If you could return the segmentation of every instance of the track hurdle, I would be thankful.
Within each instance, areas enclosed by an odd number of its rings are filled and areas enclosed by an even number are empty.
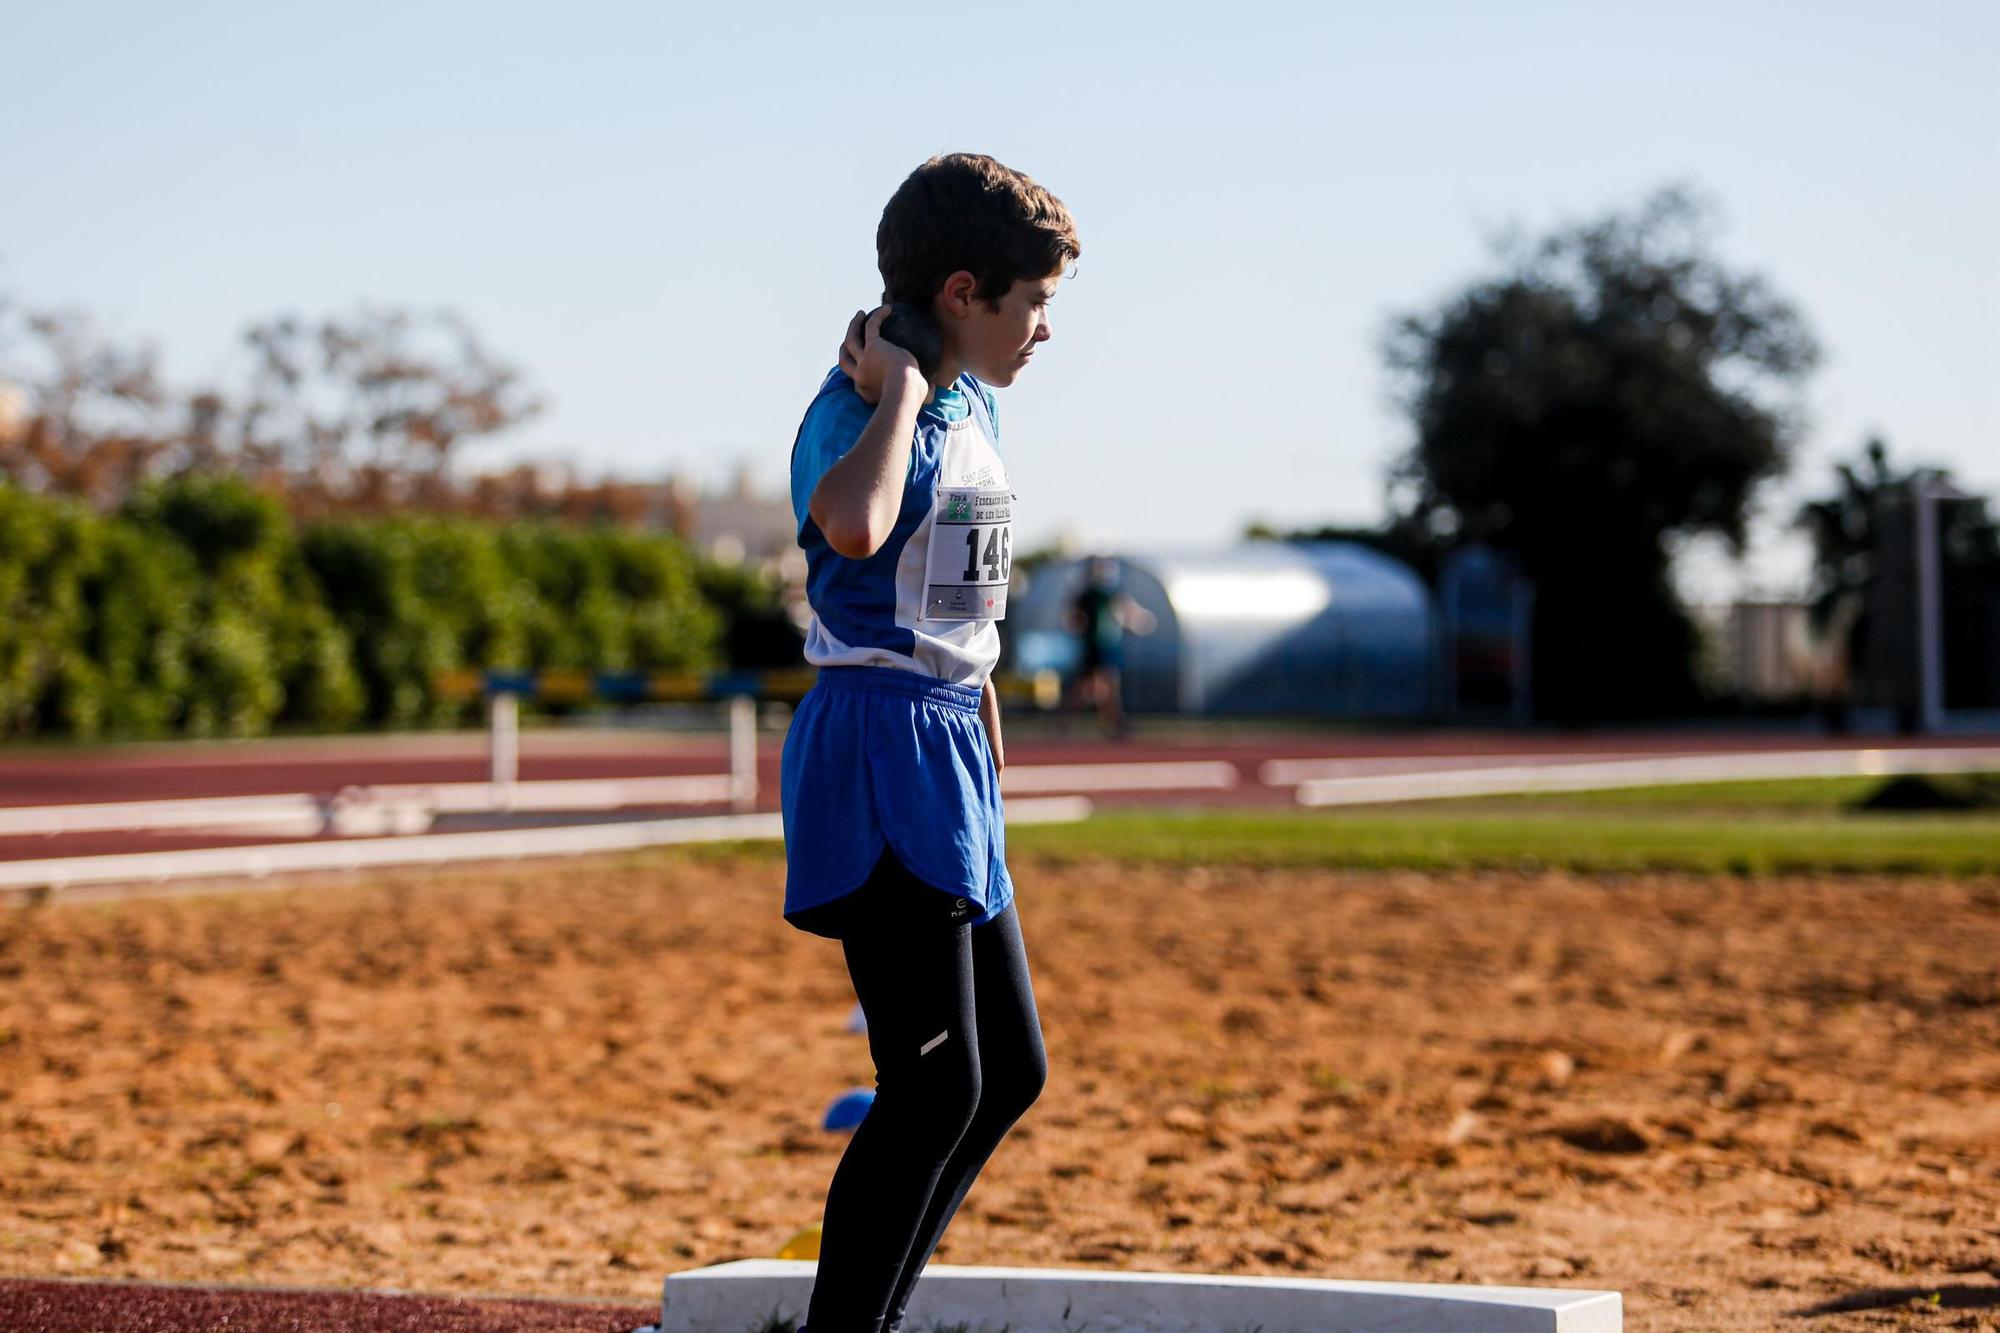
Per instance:
[[[446,698],[486,698],[489,778],[500,809],[511,809],[509,797],[519,782],[519,704],[523,698],[545,703],[723,703],[726,707],[729,742],[729,802],[737,813],[755,809],[759,792],[756,760],[759,702],[770,700],[797,701],[812,684],[816,673],[805,671],[683,673],[593,672],[568,669],[528,670],[489,669],[439,673],[433,685]]]
[[[764,702],[796,703],[815,683],[818,672],[808,669],[706,672],[598,672],[569,669],[523,670],[465,670],[438,673],[433,686],[442,697],[457,699],[486,698],[489,781],[503,810],[512,808],[508,798],[519,782],[519,701],[525,698],[545,703],[725,703],[729,736],[730,805],[739,813],[755,809],[759,792],[756,760],[759,705]],[[1003,700],[1049,710],[1060,702],[1060,680],[1053,672],[1028,676],[994,677]]]

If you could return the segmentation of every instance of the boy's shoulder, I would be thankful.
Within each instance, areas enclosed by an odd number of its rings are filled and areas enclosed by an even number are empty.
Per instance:
[[[828,371],[816,392],[814,400],[815,406],[821,399],[847,397],[861,401],[853,379],[843,370],[837,366]]]
[[[827,375],[805,413],[794,441],[790,462],[792,499],[795,516],[801,525],[805,523],[811,495],[821,476],[855,445],[873,415],[873,408],[860,397],[850,377],[836,367]]]
[[[866,426],[874,410],[859,394],[851,378],[837,367],[828,373],[806,410],[795,446],[795,455],[800,444],[836,442],[850,446]]]
[[[854,444],[873,416],[874,406],[861,397],[851,377],[837,367],[827,373],[806,411],[793,447],[794,466],[804,461],[808,467],[816,465],[814,456],[829,453],[836,457]],[[996,437],[998,433],[998,406],[996,394],[991,387],[967,373],[953,386],[968,397],[976,396]],[[968,409],[962,405],[955,410],[960,416]]]

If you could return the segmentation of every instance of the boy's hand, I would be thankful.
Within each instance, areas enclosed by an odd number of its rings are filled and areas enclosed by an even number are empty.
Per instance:
[[[905,349],[880,337],[880,327],[888,311],[886,305],[869,312],[857,312],[849,324],[839,352],[839,367],[854,381],[858,395],[869,404],[879,403],[885,385],[893,379],[905,378],[921,382],[922,376],[915,358]]]

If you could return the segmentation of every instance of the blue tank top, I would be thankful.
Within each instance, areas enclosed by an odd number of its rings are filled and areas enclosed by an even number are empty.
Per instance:
[[[813,488],[828,467],[853,446],[873,409],[860,399],[849,376],[836,369],[827,377],[801,425],[792,454],[793,500],[808,569],[807,595],[812,614],[804,656],[815,666],[892,666],[955,684],[982,686],[997,662],[1001,644],[997,628],[1011,566],[1011,491],[998,447],[993,405],[985,387],[968,375],[938,394],[919,416],[900,508],[890,537],[874,555],[858,561],[834,553],[807,510]]]
[[[986,388],[968,375],[934,397],[918,418],[902,500],[891,535],[876,554],[858,561],[835,553],[808,512],[812,491],[825,471],[852,447],[873,412],[838,369],[824,381],[795,439],[792,458],[793,500],[812,613],[805,654],[822,674],[795,714],[785,740],[781,783],[787,853],[786,915],[803,926],[817,907],[839,900],[860,886],[887,847],[926,885],[965,901],[977,926],[1005,911],[1014,891],[1005,862],[1004,813],[997,772],[979,713],[980,693],[1000,654],[998,631],[1011,561],[1011,490],[999,455],[993,405]]]

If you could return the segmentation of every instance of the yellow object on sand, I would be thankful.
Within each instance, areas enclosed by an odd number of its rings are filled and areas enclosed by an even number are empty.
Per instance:
[[[818,1260],[820,1253],[822,1224],[812,1224],[797,1233],[778,1251],[777,1258],[785,1260]]]

